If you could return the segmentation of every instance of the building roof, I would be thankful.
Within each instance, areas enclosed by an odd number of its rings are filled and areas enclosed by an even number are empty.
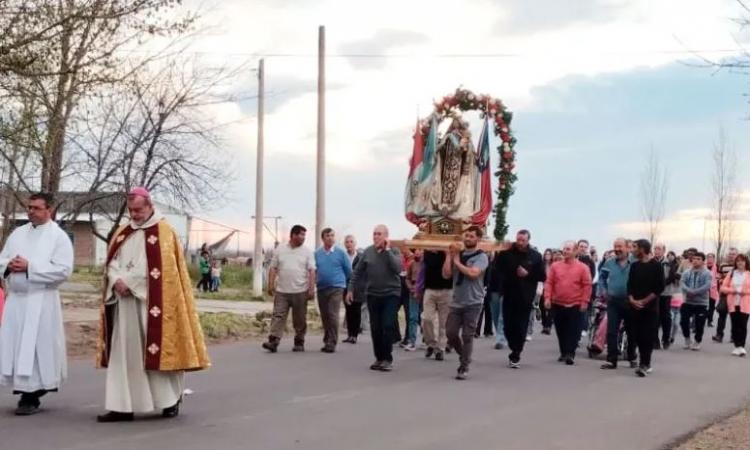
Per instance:
[[[120,209],[124,205],[127,195],[121,192],[77,192],[70,191],[66,192],[61,192],[55,195],[55,201],[57,205],[57,215],[58,219],[65,219],[65,217],[77,213],[87,218],[90,212],[97,216],[113,216],[117,215]],[[24,203],[31,194],[25,192],[14,195],[6,191],[0,194],[4,197],[10,196],[10,199],[14,201],[15,209],[15,214],[25,214],[26,211]],[[164,204],[155,200],[154,203],[161,212],[166,213],[188,216],[186,212],[180,210],[169,205]]]

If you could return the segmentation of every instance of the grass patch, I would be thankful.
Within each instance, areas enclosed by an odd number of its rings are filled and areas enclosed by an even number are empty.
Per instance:
[[[72,275],[71,276],[70,281],[80,283],[87,283],[97,287],[101,284],[103,277],[103,267],[97,267],[81,266],[79,267],[75,267]]]
[[[253,281],[253,271],[251,267],[236,265],[228,265],[230,264],[222,266],[221,283],[221,288],[238,289],[251,289]],[[198,264],[190,264],[188,268],[191,278],[196,286],[200,278],[200,272]]]
[[[200,322],[206,338],[212,341],[218,341],[232,339],[240,339],[258,335],[265,328],[262,320],[258,320],[253,316],[235,314],[222,312],[220,313],[209,313],[199,312]]]
[[[197,298],[208,300],[237,301],[257,301],[261,302],[266,301],[266,296],[255,297],[250,289],[228,289],[222,289],[218,292],[198,292],[196,295]]]

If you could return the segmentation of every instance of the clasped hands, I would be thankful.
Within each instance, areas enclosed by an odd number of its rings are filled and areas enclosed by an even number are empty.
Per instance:
[[[120,296],[123,297],[131,295],[131,292],[129,288],[122,279],[117,279],[113,287],[113,291]]]
[[[27,272],[28,268],[28,260],[18,255],[12,259],[8,265],[7,268],[10,272],[15,273],[22,273]]]

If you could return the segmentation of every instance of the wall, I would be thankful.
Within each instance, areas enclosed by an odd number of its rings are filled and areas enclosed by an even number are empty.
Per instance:
[[[96,246],[95,237],[92,232],[88,223],[84,222],[76,222],[71,229],[71,233],[73,237],[74,257],[74,264],[77,266],[91,266],[96,264]]]

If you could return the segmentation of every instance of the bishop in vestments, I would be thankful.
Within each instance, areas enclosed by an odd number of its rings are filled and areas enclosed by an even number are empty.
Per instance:
[[[67,234],[52,220],[54,199],[50,194],[41,193],[30,196],[27,206],[29,223],[19,227],[12,232],[0,254],[0,271],[3,275],[7,288],[7,299],[0,329],[0,385],[12,385],[14,394],[20,394],[16,415],[28,416],[39,411],[41,397],[52,391],[57,391],[67,374],[65,339],[61,304],[58,291],[59,286],[70,277],[73,269],[74,255],[71,241]]]
[[[146,413],[161,409],[163,418],[178,416],[182,396],[184,372],[206,369],[210,364],[195,304],[191,282],[179,240],[174,230],[154,207],[150,194],[145,188],[135,188],[127,196],[127,206],[131,222],[116,232],[108,250],[98,353],[98,366],[107,368],[105,406],[108,412],[97,417],[98,422],[132,421],[135,413]]]

